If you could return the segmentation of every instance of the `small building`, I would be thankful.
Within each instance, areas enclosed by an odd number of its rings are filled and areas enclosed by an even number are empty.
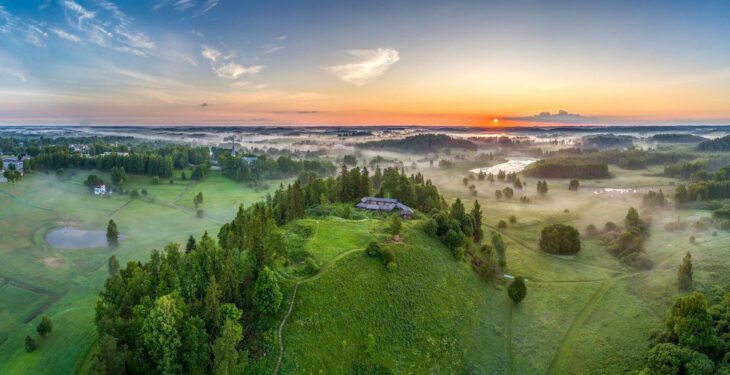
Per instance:
[[[387,198],[367,197],[363,197],[359,203],[355,206],[358,208],[372,211],[389,213],[396,209],[397,209],[402,217],[410,219],[413,215],[414,211],[409,207],[399,202],[395,199]]]
[[[97,196],[102,196],[107,194],[106,186],[103,184],[101,184],[94,187],[94,194]]]
[[[23,174],[24,172],[23,160],[27,160],[24,157],[21,161],[16,158],[3,158],[2,160],[3,162],[3,166],[4,170],[15,170]]]

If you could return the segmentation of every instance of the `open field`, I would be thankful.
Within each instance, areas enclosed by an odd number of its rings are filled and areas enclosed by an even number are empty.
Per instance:
[[[123,264],[129,261],[147,259],[150,251],[173,241],[184,243],[189,235],[200,236],[205,230],[215,235],[222,222],[234,216],[237,204],[259,201],[269,190],[255,190],[223,178],[218,172],[212,171],[208,179],[198,183],[176,179],[172,185],[166,181],[153,186],[149,177],[130,176],[129,188],[147,189],[148,196],[133,200],[129,197],[115,194],[110,198],[93,197],[82,183],[89,173],[95,173],[108,182],[110,176],[100,172],[78,171],[68,180],[60,181],[52,174],[34,173],[15,184],[0,184],[0,306],[0,374],[50,373],[74,373],[83,366],[96,335],[94,320],[94,308],[99,290],[107,276],[106,263],[109,256],[114,253]],[[50,247],[44,239],[45,233],[56,227],[73,226],[104,231],[109,218],[115,219],[121,233],[127,237],[117,249],[93,248],[77,250],[57,250]],[[26,354],[23,345],[25,334],[35,334],[35,327],[43,314],[49,316],[54,323],[54,332],[46,339],[38,340],[39,350]],[[191,197],[199,191],[204,193],[206,216],[202,219],[196,218]],[[278,186],[277,182],[270,185],[270,190]]]

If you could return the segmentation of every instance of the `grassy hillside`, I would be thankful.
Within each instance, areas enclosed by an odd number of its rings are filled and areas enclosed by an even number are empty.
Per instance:
[[[184,242],[190,234],[200,236],[205,230],[216,233],[222,221],[234,216],[236,205],[260,200],[269,190],[255,190],[224,178],[216,171],[200,183],[176,180],[171,185],[166,181],[158,185],[151,184],[151,178],[130,176],[129,188],[147,189],[149,196],[132,201],[129,196],[114,195],[109,199],[91,196],[82,182],[89,173],[96,173],[109,182],[109,175],[99,172],[79,171],[68,180],[60,181],[52,174],[32,173],[16,184],[0,184],[0,374],[52,373],[67,374],[79,371],[96,337],[94,322],[94,308],[99,291],[107,276],[106,263],[109,256],[114,253],[124,265],[127,261],[148,259],[151,249],[161,248],[170,241]],[[51,248],[45,240],[45,234],[53,228],[71,226],[89,229],[104,230],[110,217],[117,222],[120,232],[127,237],[117,249],[95,248],[76,250],[59,250]],[[54,323],[54,331],[47,339],[37,339],[39,346],[37,352],[25,353],[23,339],[28,334],[36,336],[35,328],[42,315],[48,315]],[[206,200],[202,207],[207,213],[203,219],[196,218],[192,204],[192,196],[202,191]],[[279,185],[273,182],[270,189]]]

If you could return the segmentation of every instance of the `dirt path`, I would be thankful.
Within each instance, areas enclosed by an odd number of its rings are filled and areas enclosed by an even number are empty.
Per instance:
[[[280,347],[279,354],[276,366],[273,374],[278,374],[281,364],[283,357],[284,350],[283,333],[283,329],[287,321],[293,310],[294,304],[299,286],[301,282],[297,282],[294,287],[292,296],[289,308],[285,316],[280,325],[278,332],[278,338]]]

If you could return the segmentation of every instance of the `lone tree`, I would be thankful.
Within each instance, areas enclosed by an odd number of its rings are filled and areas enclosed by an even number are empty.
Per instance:
[[[576,191],[578,190],[580,185],[579,180],[575,179],[573,179],[569,182],[569,186],[568,187],[570,191]]]
[[[390,232],[395,236],[400,234],[402,226],[402,224],[399,213],[392,216],[392,217],[390,225]]]
[[[203,204],[203,196],[202,192],[200,192],[194,197],[193,201],[196,208]]]
[[[517,276],[514,280],[508,287],[508,296],[512,299],[514,303],[519,303],[525,298],[526,294],[526,287],[523,276]]]
[[[473,208],[470,213],[473,219],[474,223],[474,227],[473,236],[474,242],[480,243],[484,236],[484,233],[482,227],[482,218],[483,214],[480,206],[478,201],[475,200]]]
[[[32,352],[36,350],[37,346],[37,345],[34,339],[29,335],[27,335],[25,339],[25,348],[26,352]]]
[[[265,266],[259,274],[256,280],[254,294],[254,303],[260,312],[271,315],[275,314],[278,310],[283,298],[283,296],[279,288],[275,273]]]
[[[691,255],[688,251],[683,260],[683,263],[679,266],[678,273],[678,286],[680,290],[687,291],[691,290],[693,285],[693,279],[692,262]]]
[[[578,230],[569,225],[559,224],[555,224],[544,228],[543,227],[539,244],[541,250],[551,254],[564,255],[573,255],[578,253],[581,247],[580,238]]]
[[[118,246],[119,242],[119,235],[117,226],[115,222],[111,219],[110,219],[108,223],[106,235],[107,240],[110,247],[114,247]]]
[[[110,276],[112,276],[116,275],[119,270],[120,266],[118,261],[115,255],[113,255],[109,258],[108,263],[108,272]]]
[[[52,332],[53,326],[52,322],[50,320],[47,316],[43,316],[40,323],[38,325],[36,330],[40,336],[45,338],[48,335]]]

